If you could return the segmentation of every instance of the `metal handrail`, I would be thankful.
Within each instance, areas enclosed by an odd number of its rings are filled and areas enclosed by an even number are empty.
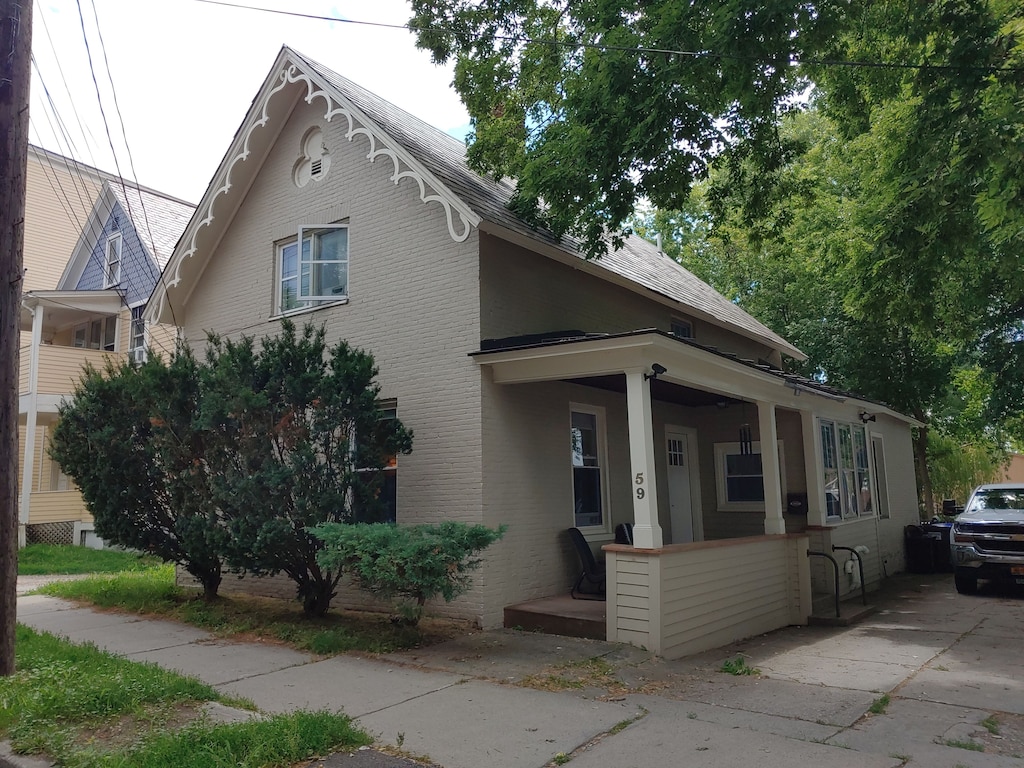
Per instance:
[[[834,585],[835,583],[835,607],[836,619],[840,618],[839,580],[839,566],[837,560],[831,555],[827,553],[818,551],[807,550],[808,557],[815,556],[827,558],[832,563],[835,574]]]
[[[864,578],[863,563],[860,553],[854,548],[832,545],[832,552],[839,550],[847,551],[853,553],[857,560],[859,572],[863,606],[867,606],[866,589]]]

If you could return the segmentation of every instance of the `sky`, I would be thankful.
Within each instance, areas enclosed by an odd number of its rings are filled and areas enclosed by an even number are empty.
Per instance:
[[[30,109],[30,142],[116,174],[168,194],[197,204],[284,43],[440,129],[463,139],[468,130],[468,115],[451,85],[452,69],[433,65],[427,52],[417,50],[409,31],[301,18],[185,0],[36,0],[33,21],[33,74]],[[407,0],[334,0],[252,0],[246,4],[315,15],[392,24],[405,24],[411,15]]]

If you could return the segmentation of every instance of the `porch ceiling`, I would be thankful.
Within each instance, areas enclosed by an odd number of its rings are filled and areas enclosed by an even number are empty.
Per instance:
[[[728,396],[673,383],[658,378],[651,382],[652,399],[691,407],[708,406],[720,403],[736,403],[740,401]],[[626,379],[624,374],[568,379],[570,383],[593,387],[622,394],[626,394]]]
[[[39,307],[44,308],[43,321],[44,330],[53,330],[88,321],[95,318],[116,315],[122,308],[123,302],[119,293],[113,289],[101,291],[39,291],[26,294],[23,298],[20,316],[20,331],[31,331],[33,323],[32,311]]]

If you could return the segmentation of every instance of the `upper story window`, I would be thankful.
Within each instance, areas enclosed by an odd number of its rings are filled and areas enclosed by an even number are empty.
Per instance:
[[[121,280],[121,269],[122,237],[118,232],[108,237],[106,244],[106,251],[104,275],[104,287],[107,288],[118,285]]]
[[[822,473],[825,490],[826,517],[834,520],[873,515],[874,511],[867,439],[865,429],[862,425],[819,419],[819,431],[822,447]]]
[[[146,323],[143,316],[144,304],[132,309],[130,332],[128,351],[130,357],[138,363],[146,362]]]
[[[693,327],[691,321],[673,317],[670,323],[670,333],[676,337],[689,339],[693,338]]]
[[[276,307],[281,314],[348,299],[348,229],[346,225],[330,225],[321,227],[301,227],[296,238],[277,244],[278,293]]]

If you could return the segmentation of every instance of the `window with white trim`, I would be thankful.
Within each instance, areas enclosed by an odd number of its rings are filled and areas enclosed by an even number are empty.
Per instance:
[[[145,362],[146,358],[146,323],[143,316],[144,304],[131,309],[131,317],[128,353],[130,358],[139,363]]]
[[[819,418],[819,434],[822,446],[822,476],[825,492],[826,517],[835,520],[874,515],[874,509],[867,435],[863,425]]]
[[[606,441],[603,409],[593,407],[572,405],[570,417],[570,439],[574,505],[573,518],[575,527],[582,529],[606,529],[606,511],[605,445]]]
[[[753,441],[751,445],[751,452],[747,454],[742,453],[740,442],[714,443],[715,456],[717,497],[719,511],[765,511],[765,503],[761,447],[760,441]],[[779,440],[778,445],[781,491],[783,500],[786,496],[785,469],[783,442]]]
[[[330,225],[315,227],[300,227],[297,237],[277,244],[277,310],[282,314],[345,300],[348,296],[348,225]]]
[[[116,351],[116,339],[117,317],[107,317],[76,326],[73,330],[73,346],[77,348],[86,348],[95,350]]]
[[[119,233],[115,233],[107,237],[105,253],[104,280],[104,288],[109,288],[118,285],[121,280],[121,268],[122,238]]]

